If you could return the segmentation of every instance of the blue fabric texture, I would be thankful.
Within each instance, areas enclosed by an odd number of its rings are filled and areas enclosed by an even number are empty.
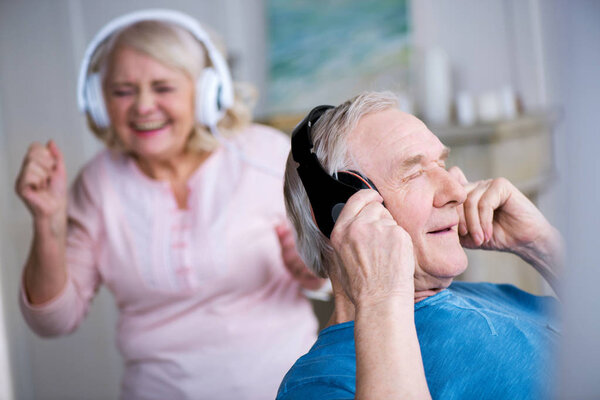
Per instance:
[[[454,282],[448,289],[415,304],[415,322],[429,389],[433,399],[542,399],[550,397],[553,375],[553,350],[559,336],[554,311],[557,305],[556,299],[531,295],[511,285],[480,283]],[[355,394],[356,362],[354,340],[354,321],[323,328],[311,350],[298,360],[286,375],[279,388],[277,400],[334,399],[353,399]]]

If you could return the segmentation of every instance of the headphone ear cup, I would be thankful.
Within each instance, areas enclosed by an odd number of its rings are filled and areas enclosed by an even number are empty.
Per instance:
[[[101,78],[100,73],[93,73],[88,76],[86,81],[84,93],[87,107],[87,110],[95,124],[98,128],[103,129],[110,127],[110,120],[107,112],[102,89]]]
[[[338,171],[337,176],[337,180],[358,190],[365,189],[372,189],[378,191],[373,182],[368,178],[357,171],[353,170],[342,171]]]
[[[221,98],[222,83],[216,71],[212,68],[205,68],[198,82],[196,93],[196,111],[199,122],[209,127],[214,127],[223,116],[224,112],[222,105]]]

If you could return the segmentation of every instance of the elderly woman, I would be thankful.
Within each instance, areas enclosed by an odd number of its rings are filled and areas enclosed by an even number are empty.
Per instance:
[[[147,11],[123,16],[106,26],[91,43],[82,66],[80,101],[92,131],[108,146],[81,170],[68,194],[64,160],[55,143],[30,145],[15,187],[34,218],[34,238],[23,276],[21,304],[23,315],[32,329],[43,337],[71,333],[83,319],[100,284],[105,284],[114,296],[119,310],[118,346],[126,364],[121,398],[152,399],[272,399],[286,370],[314,341],[317,325],[309,303],[300,289],[316,289],[324,282],[308,272],[295,251],[293,238],[283,216],[282,177],[289,141],[276,130],[250,123],[250,110],[235,96],[225,61],[200,25],[188,16],[171,11]]]

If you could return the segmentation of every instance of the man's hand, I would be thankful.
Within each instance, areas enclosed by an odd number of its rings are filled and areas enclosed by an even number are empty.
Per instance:
[[[317,277],[316,275],[309,270],[297,252],[294,236],[287,221],[283,221],[276,226],[275,229],[280,243],[282,258],[285,266],[293,277],[298,281],[303,289],[312,290],[316,290],[322,287],[327,279]]]
[[[458,209],[460,220],[458,229],[461,243],[464,247],[473,249],[478,248],[511,252],[518,255],[531,264],[553,285],[555,270],[562,262],[562,241],[558,232],[546,219],[533,203],[506,179],[500,178],[469,183],[459,168],[453,167],[449,172],[462,183],[467,191],[467,199]]]
[[[424,372],[414,319],[414,282],[415,260],[412,241],[408,233],[398,225],[389,212],[382,204],[383,200],[375,190],[361,190],[350,198],[342,210],[331,234],[331,242],[338,260],[338,266],[332,266],[332,280],[339,282],[355,309],[354,326],[356,357],[356,399],[395,399],[399,398],[430,399]]]
[[[389,212],[382,204],[383,200],[375,190],[361,190],[350,198],[342,210],[331,234],[331,242],[339,260],[340,281],[346,294],[356,307],[376,303],[389,298],[399,297],[414,299],[414,279],[415,261],[411,238],[405,230],[398,225]]]

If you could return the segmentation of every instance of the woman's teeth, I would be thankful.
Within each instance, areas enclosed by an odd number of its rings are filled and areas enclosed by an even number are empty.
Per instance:
[[[139,131],[147,131],[156,130],[162,128],[167,123],[164,121],[156,121],[152,122],[142,122],[134,123],[134,128]]]

